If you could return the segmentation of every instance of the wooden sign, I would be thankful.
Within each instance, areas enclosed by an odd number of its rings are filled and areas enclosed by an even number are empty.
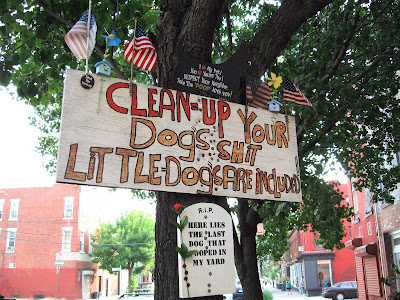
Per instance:
[[[289,117],[287,122],[283,114],[274,114],[265,110],[249,108],[246,116],[245,106],[186,93],[147,85],[133,83],[129,92],[129,82],[117,79],[93,74],[95,85],[90,89],[86,89],[81,86],[80,79],[85,73],[77,70],[67,70],[64,89],[57,171],[57,182],[121,188],[127,188],[225,196],[301,202],[301,192],[297,153],[294,117]]]
[[[184,261],[180,255],[178,255],[179,287],[179,298],[198,297],[233,293],[235,290],[235,276],[234,253],[232,221],[230,214],[221,207],[215,204],[209,203],[199,203],[190,206],[183,210],[181,217],[188,216],[188,223],[182,232],[182,237],[178,229],[178,247],[180,247],[182,240],[191,252],[193,249],[198,251],[195,255],[191,256]]]
[[[227,62],[220,64],[207,63],[184,55],[182,49],[181,45],[178,45],[178,62],[173,72],[173,80],[172,87],[177,90],[197,94],[201,91],[212,97],[217,99],[230,100],[234,91],[238,90],[240,86],[240,77],[247,71],[254,74],[256,70],[251,60],[249,52],[246,46],[243,43],[236,53]]]

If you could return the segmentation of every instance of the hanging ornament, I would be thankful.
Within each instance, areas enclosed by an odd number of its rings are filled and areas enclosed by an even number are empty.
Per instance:
[[[102,35],[102,37],[106,38],[106,41],[109,46],[114,46],[118,47],[121,41],[120,39],[116,37],[116,35],[115,30],[112,30],[111,34],[106,35]]]

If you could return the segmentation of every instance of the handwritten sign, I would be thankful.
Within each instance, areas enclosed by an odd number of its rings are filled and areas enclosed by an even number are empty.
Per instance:
[[[230,214],[221,207],[215,204],[207,203],[199,203],[187,207],[182,213],[181,217],[188,216],[188,224],[184,229],[181,236],[178,229],[178,247],[180,247],[182,239],[190,251],[197,250],[196,254],[188,258],[184,262],[180,255],[178,255],[179,285],[180,298],[188,298],[188,292],[191,297],[196,297],[216,295],[232,293],[235,291],[235,271],[232,220]],[[185,262],[186,268],[182,267]]]
[[[230,100],[234,91],[238,90],[240,86],[240,78],[246,70],[254,74],[255,70],[247,47],[243,44],[233,56],[227,62],[220,64],[207,63],[184,55],[180,45],[178,45],[178,62],[173,72],[173,83],[172,87],[177,90],[198,94],[200,90],[212,97],[217,99]]]
[[[64,89],[57,171],[57,182],[99,186],[192,193],[286,201],[301,201],[301,192],[298,165],[294,118],[290,117],[286,121],[284,115],[249,107],[247,114],[244,106],[186,93],[152,86],[134,83],[130,88],[129,82],[109,77],[103,77],[93,74],[95,85],[90,89],[85,89],[79,84],[84,72],[75,70],[67,70]]]

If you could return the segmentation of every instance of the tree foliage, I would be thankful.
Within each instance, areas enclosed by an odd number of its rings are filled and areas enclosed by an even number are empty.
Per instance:
[[[122,267],[121,268],[129,271],[129,279],[134,274],[138,274],[150,268],[153,269],[154,261],[154,222],[149,214],[139,211],[132,211],[116,220],[115,224],[111,223],[101,223],[93,237],[93,251],[91,255],[93,262],[100,264],[100,268],[112,272],[112,268]]]
[[[285,248],[284,242],[287,229],[297,226],[304,229],[310,224],[311,228],[319,232],[321,240],[327,248],[340,247],[343,236],[342,219],[350,216],[348,209],[340,205],[341,195],[320,179],[330,157],[337,159],[351,176],[359,178],[358,187],[368,187],[373,193],[374,200],[392,201],[390,193],[400,180],[399,166],[388,168],[393,154],[399,152],[400,102],[394,97],[398,92],[398,77],[400,34],[400,0],[334,0],[248,1],[197,0],[191,1],[113,1],[105,0],[92,4],[99,30],[95,52],[89,60],[89,68],[104,57],[105,41],[101,36],[104,28],[110,31],[115,28],[118,37],[127,41],[134,25],[133,17],[139,17],[139,21],[156,46],[159,56],[158,66],[151,76],[135,69],[134,75],[135,81],[171,87],[173,69],[177,60],[177,43],[182,39],[185,54],[206,61],[227,60],[243,41],[247,43],[260,76],[270,71],[290,77],[313,104],[316,110],[291,105],[288,112],[296,117],[296,131],[298,143],[304,204],[262,202],[239,199],[237,210],[240,234],[235,236],[235,259],[240,277],[250,277],[242,281],[245,293],[256,289],[250,280],[258,270],[248,267],[255,262],[249,258],[256,253],[254,236],[257,223],[264,220],[268,233],[259,249],[263,253],[267,252],[277,257]],[[1,23],[0,28],[0,83],[6,86],[11,83],[17,87],[18,96],[35,106],[38,118],[33,122],[46,133],[39,146],[42,153],[55,155],[61,106],[62,84],[65,68],[83,68],[82,62],[77,62],[63,41],[64,36],[87,8],[87,1],[12,0],[0,2]],[[166,207],[180,199],[187,202],[187,197],[180,194],[157,193],[159,253],[173,253],[176,233],[166,220],[172,216]],[[121,49],[115,49],[107,59],[114,67],[115,76],[126,78],[130,73],[128,63],[122,58]],[[217,201],[227,208],[226,199],[196,197],[193,201]],[[244,103],[239,92],[234,101]],[[174,284],[161,287],[169,290]],[[169,272],[167,265],[162,272]]]

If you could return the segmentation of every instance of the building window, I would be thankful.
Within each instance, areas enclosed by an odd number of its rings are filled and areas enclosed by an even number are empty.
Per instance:
[[[372,235],[372,227],[371,222],[368,222],[367,225],[367,233],[368,235]]]
[[[319,239],[320,237],[319,233],[315,232],[313,237],[314,239],[313,244],[314,242],[314,249],[324,249],[322,244],[319,243]]]
[[[3,215],[3,211],[4,203],[5,199],[0,199],[0,220],[2,220]]]
[[[63,233],[62,240],[62,251],[68,252],[71,251],[72,235],[72,227],[63,227],[62,229]]]
[[[357,222],[359,221],[359,211],[358,204],[357,191],[354,186],[354,179],[351,179],[352,197],[353,201],[354,217],[354,221]]]
[[[349,197],[347,195],[345,199],[346,199],[346,206],[349,207],[350,205]]]
[[[400,268],[400,232],[398,229],[392,236],[392,241],[393,255],[394,263],[399,270]],[[396,282],[397,286],[397,290],[399,290],[400,288],[400,277],[398,276],[397,275]]]
[[[92,234],[89,234],[89,246],[88,253],[92,253],[93,252],[92,239]]]
[[[19,203],[20,199],[10,199],[11,203],[10,207],[10,211],[9,220],[14,221],[18,220],[18,213]]]
[[[363,227],[361,226],[359,226],[358,230],[359,228],[359,236],[358,237],[362,238],[363,236]]]
[[[349,226],[348,229],[349,234],[349,238],[352,238],[352,226]]]
[[[365,207],[364,212],[367,215],[372,213],[372,196],[370,190],[367,188],[364,189],[365,202],[364,207]]]
[[[331,261],[329,260],[318,260],[317,262],[318,282],[319,286],[322,287],[327,287],[332,285],[331,278]]]
[[[73,215],[73,207],[74,197],[64,197],[65,204],[64,207],[64,218],[67,219],[72,219]]]
[[[81,232],[80,235],[80,252],[84,252],[84,232]]]
[[[13,252],[15,251],[16,233],[17,228],[8,228],[7,231],[7,237],[6,248],[6,252]]]

